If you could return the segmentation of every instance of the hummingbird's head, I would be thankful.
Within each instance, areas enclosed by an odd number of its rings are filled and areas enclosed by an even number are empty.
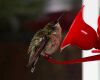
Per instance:
[[[44,28],[44,30],[47,34],[51,34],[53,31],[53,33],[57,33],[57,34],[61,33],[62,30],[60,25],[59,22],[55,23],[51,22],[52,23],[48,23]]]
[[[55,23],[52,22],[47,24],[48,28],[49,29],[53,31],[56,29]]]
[[[53,31],[54,32],[56,32],[56,34],[60,34],[62,31],[61,27],[58,21],[56,24],[55,23],[53,27],[52,25]]]
[[[49,23],[48,26],[48,28],[53,31],[55,31],[61,29],[59,22],[55,23],[51,22],[53,23]]]

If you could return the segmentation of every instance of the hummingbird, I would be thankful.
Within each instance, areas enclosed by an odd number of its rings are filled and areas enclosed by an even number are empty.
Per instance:
[[[40,56],[41,56],[45,57],[50,58],[49,56],[55,53],[58,48],[59,48],[62,38],[62,33],[61,35],[62,31],[61,26],[60,27],[59,21],[63,14],[57,19],[56,23],[52,22],[51,22],[46,25],[45,26],[44,28],[36,32],[36,33],[33,37],[30,43],[28,50],[29,57],[29,61],[27,66],[30,67],[31,65],[31,72],[33,73],[35,69],[36,64]]]

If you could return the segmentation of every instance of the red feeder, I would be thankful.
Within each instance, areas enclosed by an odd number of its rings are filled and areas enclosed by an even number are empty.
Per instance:
[[[97,39],[97,35],[94,29],[84,22],[82,15],[83,10],[83,6],[82,8],[79,12],[71,26],[68,33],[66,35],[61,45],[61,49],[63,49],[69,45],[74,45],[79,47],[84,50],[87,50],[92,48],[96,46]]]
[[[97,44],[98,44],[97,48],[100,49],[100,17],[99,15],[98,22],[98,27],[97,32],[98,36],[98,40]]]

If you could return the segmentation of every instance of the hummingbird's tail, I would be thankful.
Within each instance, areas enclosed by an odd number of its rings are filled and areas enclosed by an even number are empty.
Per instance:
[[[34,62],[30,64],[29,62],[26,67],[31,67],[31,72],[33,73],[35,69],[35,67],[38,61],[39,57],[39,56],[34,60],[36,61],[32,61]]]

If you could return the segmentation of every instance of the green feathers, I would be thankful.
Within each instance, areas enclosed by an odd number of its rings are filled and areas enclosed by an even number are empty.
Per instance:
[[[36,33],[33,37],[30,43],[29,50],[28,48],[28,53],[34,53],[39,44],[42,40],[42,39],[44,36],[48,38],[50,37],[48,37],[49,35],[52,31],[51,26],[53,25],[50,23],[48,23],[45,27],[37,32]]]

